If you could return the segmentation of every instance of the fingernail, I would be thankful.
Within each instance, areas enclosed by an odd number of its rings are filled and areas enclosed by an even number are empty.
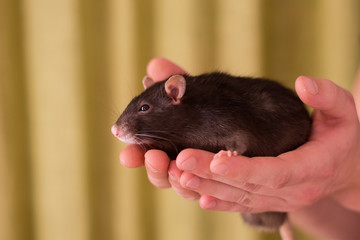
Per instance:
[[[193,157],[191,157],[185,160],[181,163],[181,169],[184,170],[193,170],[195,169],[197,164],[197,160]]]
[[[216,165],[211,169],[213,173],[220,175],[227,175],[230,171],[230,170],[229,166],[223,163],[219,163],[221,164]]]
[[[317,84],[315,80],[308,77],[302,77],[303,79],[306,90],[312,95],[314,95],[318,94],[319,89]]]
[[[195,189],[199,187],[200,183],[200,179],[197,177],[192,177],[191,179],[187,181],[186,185],[188,188]]]

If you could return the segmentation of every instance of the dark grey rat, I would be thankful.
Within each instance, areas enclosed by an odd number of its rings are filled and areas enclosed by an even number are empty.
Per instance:
[[[265,79],[233,76],[223,73],[215,72],[197,76],[179,75],[174,75],[162,82],[154,82],[148,77],[144,78],[143,83],[146,90],[131,101],[112,128],[113,134],[123,142],[139,144],[146,150],[151,149],[160,149],[166,152],[171,159],[175,159],[176,155],[182,150],[188,148],[201,149],[216,153],[225,150],[249,157],[258,156],[275,156],[294,149],[306,142],[309,136],[311,127],[311,119],[304,105],[292,90],[286,88],[276,82]],[[288,229],[286,213],[274,212],[251,214],[242,214],[244,221],[251,225],[262,229],[275,230],[283,226]]]

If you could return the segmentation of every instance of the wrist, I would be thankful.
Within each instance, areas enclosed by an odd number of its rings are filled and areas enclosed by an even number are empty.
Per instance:
[[[356,171],[356,172],[351,179],[351,180],[348,185],[341,190],[334,192],[330,197],[334,200],[343,207],[350,210],[358,212],[360,212],[360,171]]]

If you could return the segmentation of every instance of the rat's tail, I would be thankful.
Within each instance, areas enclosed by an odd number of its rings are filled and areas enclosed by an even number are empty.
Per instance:
[[[287,218],[284,222],[279,229],[282,240],[295,240],[295,239],[291,225],[289,219]]]

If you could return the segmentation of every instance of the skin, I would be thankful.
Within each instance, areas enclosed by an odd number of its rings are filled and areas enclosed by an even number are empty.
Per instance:
[[[189,200],[198,200],[201,207],[208,210],[242,212],[284,211],[289,212],[292,222],[304,230],[315,236],[333,239],[360,239],[360,203],[360,127],[354,99],[351,93],[339,87],[329,80],[300,76],[295,83],[296,92],[302,101],[313,108],[313,123],[312,132],[309,141],[294,151],[287,152],[276,157],[258,157],[250,158],[239,156],[216,155],[212,153],[195,149],[185,149],[177,156],[176,161],[171,161],[164,152],[157,150],[151,150],[145,153],[135,145],[128,145],[120,154],[120,160],[123,165],[130,168],[145,166],[150,182],[158,188],[167,188],[171,187],[182,197]],[[147,75],[156,81],[160,81],[171,75],[185,73],[179,66],[163,58],[155,58],[148,64]],[[360,84],[355,84],[355,93],[360,90]]]

